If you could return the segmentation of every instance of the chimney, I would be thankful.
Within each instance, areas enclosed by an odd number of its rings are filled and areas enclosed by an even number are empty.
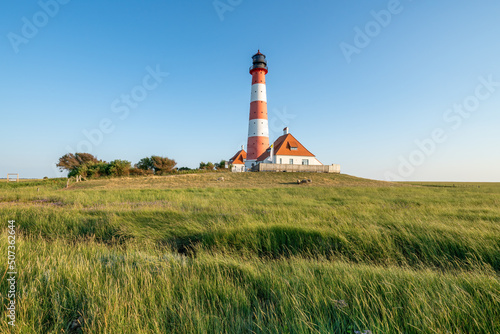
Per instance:
[[[289,134],[289,128],[287,127],[286,126],[283,130],[283,135],[285,135]]]
[[[244,148],[244,145],[241,145],[241,149],[243,152]]]

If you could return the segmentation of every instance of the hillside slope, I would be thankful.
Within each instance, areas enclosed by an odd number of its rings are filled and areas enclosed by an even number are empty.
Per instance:
[[[297,187],[297,180],[311,179],[312,183],[306,185],[302,183],[301,187],[308,186],[346,187],[363,186],[374,187],[397,186],[399,184],[360,178],[344,174],[310,173],[240,173],[218,172],[216,173],[204,173],[172,175],[166,176],[132,177],[92,180],[85,182],[76,184],[72,184],[72,188],[78,189],[85,188],[116,189],[151,189],[174,188],[202,188],[206,187],[227,188],[272,188],[293,187]],[[224,181],[218,181],[219,178],[224,178]]]

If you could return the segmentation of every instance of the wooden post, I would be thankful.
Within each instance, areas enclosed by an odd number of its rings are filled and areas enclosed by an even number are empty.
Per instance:
[[[16,175],[16,182],[19,182],[19,173],[8,173],[7,176],[7,182],[10,182],[9,176],[14,175]]]

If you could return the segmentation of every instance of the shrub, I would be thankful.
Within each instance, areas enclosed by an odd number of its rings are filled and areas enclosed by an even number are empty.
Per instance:
[[[209,162],[205,163],[204,162],[200,162],[199,169],[202,170],[210,170],[210,171],[214,170],[214,166],[215,167],[213,163]]]
[[[96,178],[108,175],[109,164],[101,161],[96,163],[96,162],[89,161],[76,168],[72,169],[68,174],[68,177],[72,177],[75,176],[80,175],[85,178]]]
[[[215,163],[215,168],[218,170],[223,170],[227,169],[226,166],[227,161],[226,160],[222,160],[218,163]]]
[[[129,174],[134,176],[138,176],[153,175],[154,173],[154,171],[152,170],[146,170],[134,167],[133,168],[129,168]]]
[[[107,171],[107,174],[111,176],[125,176],[129,175],[131,164],[131,162],[124,160],[114,160],[109,163]]]

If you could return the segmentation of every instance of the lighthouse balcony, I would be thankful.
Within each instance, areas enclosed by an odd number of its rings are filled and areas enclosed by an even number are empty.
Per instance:
[[[267,65],[263,64],[258,64],[250,66],[249,71],[251,71],[255,69],[266,69],[264,70],[268,71],[268,69]]]

